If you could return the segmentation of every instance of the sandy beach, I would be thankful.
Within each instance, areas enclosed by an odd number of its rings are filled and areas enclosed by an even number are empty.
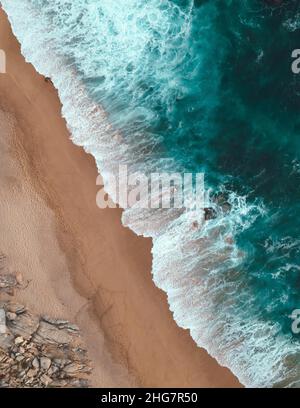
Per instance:
[[[7,53],[7,74],[0,74],[0,231],[0,251],[6,254],[12,269],[22,272],[29,285],[16,296],[37,313],[45,313],[69,319],[79,326],[94,368],[91,381],[93,387],[129,387],[133,386],[154,387],[238,387],[239,383],[229,370],[220,366],[203,350],[197,347],[187,331],[179,328],[173,319],[164,293],[154,286],[151,274],[151,241],[137,236],[121,225],[121,209],[100,210],[96,205],[96,195],[99,188],[96,184],[97,171],[93,157],[72,143],[65,122],[61,116],[61,106],[56,90],[22,58],[19,44],[13,35],[5,13],[0,11],[0,48]]]

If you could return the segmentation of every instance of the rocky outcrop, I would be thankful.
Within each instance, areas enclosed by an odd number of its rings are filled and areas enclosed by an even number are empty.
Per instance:
[[[0,334],[0,387],[88,387],[87,375],[92,370],[86,352],[81,346],[78,330],[66,320],[62,326],[60,320],[51,319],[51,323],[46,321],[44,317],[39,317],[27,311],[24,306],[8,302],[0,304],[0,311],[2,330]]]
[[[5,293],[13,296],[11,290],[17,288],[22,284],[21,278],[14,274],[8,273],[4,266],[5,257],[0,256],[0,388],[9,387],[88,387],[88,375],[91,371],[91,365],[81,341],[78,327],[65,320],[52,318],[48,316],[40,316],[30,311],[23,305],[12,301],[1,301],[1,294]]]

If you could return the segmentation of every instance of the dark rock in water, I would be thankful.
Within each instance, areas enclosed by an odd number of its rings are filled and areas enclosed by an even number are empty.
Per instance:
[[[217,213],[216,212],[213,208],[209,207],[210,208],[204,208],[204,215],[205,221],[208,221],[216,218],[217,217]]]
[[[225,193],[221,192],[214,195],[213,200],[216,205],[224,212],[222,213],[226,213],[230,212],[231,208],[231,204],[228,201],[228,197]]]

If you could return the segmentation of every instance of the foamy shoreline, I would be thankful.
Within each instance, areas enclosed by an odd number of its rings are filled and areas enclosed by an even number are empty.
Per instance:
[[[8,74],[0,78],[1,107],[15,115],[20,132],[17,132],[17,142],[26,153],[29,179],[31,186],[51,209],[55,219],[53,229],[67,264],[61,272],[66,278],[66,287],[73,288],[74,284],[81,297],[89,300],[76,305],[87,307],[86,316],[90,315],[95,323],[96,314],[100,320],[100,326],[105,335],[105,347],[112,353],[114,362],[119,362],[144,386],[190,386],[221,387],[239,385],[228,370],[222,368],[202,350],[197,347],[187,332],[177,327],[169,311],[165,295],[156,288],[151,279],[151,241],[136,237],[133,233],[121,226],[119,210],[100,211],[95,204],[97,188],[95,181],[97,174],[94,160],[70,142],[65,123],[60,114],[60,104],[56,91],[39,76],[30,65],[25,64],[16,41],[10,32],[5,16],[1,13],[1,26],[0,45],[8,54]],[[56,300],[70,309],[67,304],[73,296],[61,289],[62,281],[46,271],[45,278],[47,283],[57,280],[53,285]],[[99,346],[97,333],[91,333],[89,341],[95,365]],[[42,307],[34,301],[36,293],[27,292],[36,308]],[[38,275],[34,277],[47,295],[47,290]],[[118,371],[117,375],[120,379],[125,374]],[[67,279],[69,272],[72,277],[72,282]],[[127,385],[133,381],[128,379]]]

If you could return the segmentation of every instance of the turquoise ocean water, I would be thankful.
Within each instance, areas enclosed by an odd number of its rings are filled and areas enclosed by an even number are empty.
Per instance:
[[[119,164],[127,164],[130,170],[143,172],[181,170],[205,172],[206,184],[214,194],[221,192],[230,206],[230,211],[218,211],[218,216],[199,229],[191,229],[191,214],[173,210],[156,211],[132,209],[124,211],[123,223],[139,234],[153,237],[153,278],[157,286],[167,292],[170,308],[178,325],[189,330],[196,343],[205,348],[222,364],[228,366],[246,386],[257,387],[277,386],[300,387],[300,334],[292,333],[290,316],[295,309],[300,309],[300,224],[298,217],[300,206],[300,75],[293,74],[291,52],[300,47],[300,1],[284,0],[272,8],[271,1],[235,0],[1,0],[26,57],[43,74],[51,77],[60,94],[63,110],[74,142],[93,154],[106,183],[107,190],[113,194],[108,177],[109,172],[117,172]]]

